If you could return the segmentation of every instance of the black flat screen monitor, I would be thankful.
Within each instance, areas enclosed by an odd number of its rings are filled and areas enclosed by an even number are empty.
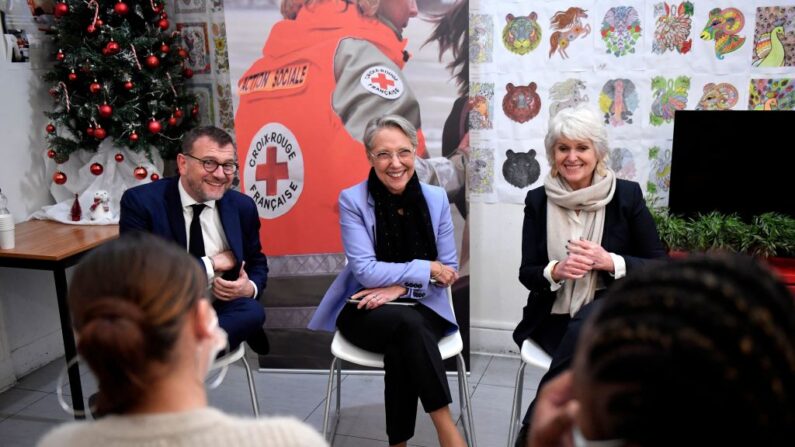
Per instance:
[[[669,200],[669,208],[672,213],[687,216],[714,211],[725,213],[737,213],[746,219],[752,216],[773,211],[795,217],[795,111],[676,111],[674,122]]]

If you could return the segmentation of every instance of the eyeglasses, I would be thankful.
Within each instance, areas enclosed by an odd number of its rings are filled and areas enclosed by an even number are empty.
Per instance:
[[[196,157],[189,154],[183,154],[184,156],[189,157],[201,163],[206,172],[210,173],[214,173],[219,166],[221,166],[224,174],[230,175],[235,173],[238,169],[238,164],[233,162],[221,163],[211,159],[201,159]]]
[[[400,161],[407,161],[411,159],[414,154],[414,150],[408,149],[402,149],[396,152],[386,151],[382,151],[375,153],[369,152],[368,155],[373,159],[380,163],[387,163],[391,162],[396,155]]]

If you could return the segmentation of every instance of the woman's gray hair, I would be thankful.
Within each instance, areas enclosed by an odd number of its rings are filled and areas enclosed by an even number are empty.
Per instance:
[[[399,115],[384,115],[373,119],[367,123],[363,135],[363,141],[365,148],[368,153],[373,149],[372,144],[377,132],[385,128],[396,128],[406,135],[410,141],[413,150],[417,148],[418,144],[417,130],[411,122]]]
[[[604,169],[609,149],[606,129],[600,115],[587,106],[582,105],[576,107],[563,109],[550,120],[547,134],[544,141],[548,162],[555,173],[554,164],[554,145],[559,138],[584,141],[590,140],[596,150],[598,162],[597,169]]]

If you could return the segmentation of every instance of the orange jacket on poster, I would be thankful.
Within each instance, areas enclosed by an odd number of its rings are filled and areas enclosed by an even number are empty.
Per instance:
[[[368,41],[400,69],[404,64],[405,39],[400,40],[393,30],[378,20],[361,16],[355,6],[338,1],[316,3],[301,10],[295,20],[282,20],[273,26],[262,55],[238,81],[239,107],[234,119],[241,170],[241,191],[252,197],[257,205],[262,225],[260,236],[264,250],[270,256],[342,252],[337,205],[339,191],[365,180],[370,167],[359,135],[352,137],[332,106],[332,96],[336,87],[334,68],[335,53],[342,39],[351,38]],[[385,81],[380,73],[371,82]]]

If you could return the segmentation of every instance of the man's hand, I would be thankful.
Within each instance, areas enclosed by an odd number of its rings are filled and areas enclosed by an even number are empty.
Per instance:
[[[218,277],[213,280],[212,287],[212,293],[218,298],[226,301],[241,298],[251,298],[254,292],[254,289],[244,269],[245,265],[245,261],[241,264],[241,268],[237,279],[233,281],[224,280],[223,278]]]
[[[536,401],[529,432],[527,447],[552,447],[573,446],[573,441],[571,434],[579,404],[573,398],[573,375],[571,371],[566,371],[550,381],[541,389]]]
[[[357,305],[357,309],[365,308],[369,310],[377,308],[386,303],[394,300],[406,294],[407,289],[398,285],[392,285],[394,286],[368,289],[364,289],[351,296],[351,299],[357,300],[361,298],[361,300]]]
[[[215,255],[211,257],[213,267],[215,272],[225,272],[230,270],[234,267],[236,263],[236,259],[234,255],[231,250],[226,250]]]

